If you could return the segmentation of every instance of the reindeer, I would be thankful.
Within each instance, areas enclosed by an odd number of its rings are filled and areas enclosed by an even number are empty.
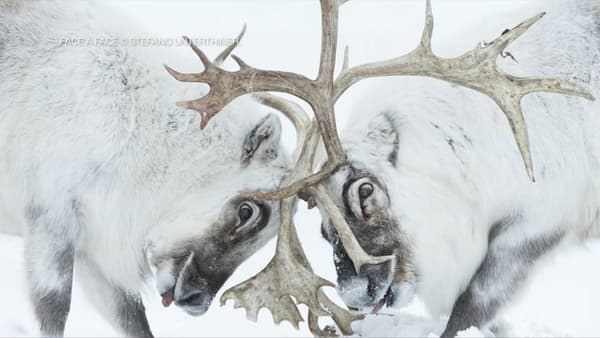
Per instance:
[[[333,244],[340,296],[351,309],[377,312],[385,306],[402,306],[418,293],[434,312],[453,311],[443,336],[447,338],[470,326],[487,324],[524,281],[529,270],[542,256],[560,245],[596,235],[599,206],[597,188],[599,139],[595,138],[596,115],[600,108],[593,95],[577,84],[552,78],[511,76],[497,65],[499,55],[516,59],[506,48],[546,15],[541,13],[504,32],[495,40],[478,44],[473,50],[454,58],[436,57],[431,48],[433,18],[430,1],[426,2],[425,28],[419,45],[409,54],[388,60],[350,67],[346,48],[341,73],[335,78],[338,10],[347,0],[321,0],[322,29],[319,71],[316,80],[291,72],[257,69],[232,54],[240,70],[226,73],[213,65],[199,48],[192,47],[206,68],[202,73],[187,74],[166,68],[178,81],[208,83],[212,90],[202,98],[180,104],[199,113],[208,121],[238,96],[271,90],[291,94],[309,103],[314,113],[314,120],[296,104],[275,95],[260,95],[291,118],[299,134],[294,169],[285,176],[280,190],[242,193],[248,199],[280,201],[280,226],[275,257],[261,273],[222,294],[221,303],[231,299],[254,320],[262,307],[271,309],[275,322],[286,320],[296,326],[304,319],[297,308],[298,303],[308,305],[308,326],[315,335],[328,336],[336,333],[334,327],[319,328],[318,317],[330,316],[343,334],[352,334],[351,323],[362,315],[344,310],[324,295],[320,288],[334,285],[312,273],[293,227],[294,203],[298,197],[319,208],[323,217],[323,236]],[[546,74],[564,71],[560,75],[581,81],[598,96],[598,34],[600,7],[591,1],[562,3],[535,35],[523,42],[518,71]],[[338,136],[335,121],[335,102],[351,85],[366,78],[409,75],[434,78],[455,85],[413,79],[408,87],[394,87],[358,106],[353,125],[342,142]],[[533,146],[531,150],[522,106],[533,111]],[[314,163],[320,138],[328,158],[315,173]],[[498,107],[508,120],[517,148],[501,123]],[[578,96],[587,100],[544,95],[524,96],[539,92],[550,92]],[[454,85],[470,88],[492,99],[485,98]],[[533,158],[541,168],[536,181]],[[551,49],[557,45],[570,47],[567,51]],[[383,95],[385,104],[372,104]]]
[[[346,304],[355,310],[376,313],[384,306],[403,307],[417,294],[434,315],[452,313],[441,337],[454,337],[458,331],[491,323],[500,309],[511,300],[527,279],[529,273],[542,257],[563,245],[569,245],[600,234],[600,196],[598,192],[600,173],[600,140],[596,131],[600,125],[600,104],[557,95],[536,95],[523,100],[532,142],[531,155],[539,168],[533,184],[521,169],[522,164],[493,102],[472,92],[443,83],[420,79],[382,83],[357,103],[351,115],[352,126],[342,133],[342,145],[348,160],[324,184],[364,250],[374,256],[394,255],[395,261],[356,270],[330,222],[325,216],[322,228],[323,236],[332,244],[337,275],[337,290]],[[512,74],[533,73],[542,75],[559,74],[564,78],[579,80],[596,94],[600,93],[600,4],[592,1],[567,1],[547,6],[548,15],[540,24],[511,49],[519,64],[507,58],[503,64]],[[512,122],[516,136],[525,132],[524,124]],[[520,86],[506,89],[506,94],[519,94]],[[386,66],[381,64],[369,66],[371,73]],[[493,84],[481,77],[478,83]],[[528,165],[530,177],[534,178],[532,167]],[[496,93],[504,88],[491,89]]]
[[[0,7],[0,176],[0,227],[8,232],[22,234],[26,242],[26,259],[31,300],[43,336],[59,336],[63,334],[70,306],[74,264],[81,273],[82,285],[93,304],[111,323],[128,336],[152,336],[139,291],[149,277],[154,276],[164,307],[174,303],[190,314],[199,315],[207,311],[213,297],[237,266],[276,234],[280,211],[278,203],[245,199],[238,192],[278,187],[289,166],[289,159],[280,146],[280,121],[275,115],[262,115],[256,99],[242,98],[226,108],[219,119],[202,131],[197,116],[175,106],[175,98],[186,95],[156,61],[163,57],[147,48],[143,50],[119,44],[92,44],[81,47],[55,41],[60,37],[100,38],[110,42],[125,37],[130,28],[114,27],[116,14],[92,3],[2,1]],[[221,63],[235,47],[235,42],[216,58],[215,64]]]

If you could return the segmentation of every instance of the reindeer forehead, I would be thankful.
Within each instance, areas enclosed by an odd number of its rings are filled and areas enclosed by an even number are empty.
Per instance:
[[[326,184],[329,191],[332,192],[334,197],[337,196],[341,197],[341,195],[347,183],[348,182],[360,177],[369,176],[368,171],[361,169],[357,169],[354,165],[350,164],[346,164],[331,176],[327,179]]]
[[[344,197],[344,193],[352,183],[361,178],[368,177],[377,180],[379,180],[374,173],[358,162],[350,162],[343,166],[325,181],[327,189],[340,207],[343,203],[341,201]]]

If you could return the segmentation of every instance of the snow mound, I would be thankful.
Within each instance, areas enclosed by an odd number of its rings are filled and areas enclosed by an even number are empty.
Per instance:
[[[433,319],[427,312],[422,302],[416,299],[404,309],[391,309],[387,308],[375,315],[367,315],[364,320],[354,323],[353,328],[357,336],[366,337],[439,337],[445,327],[446,319]]]

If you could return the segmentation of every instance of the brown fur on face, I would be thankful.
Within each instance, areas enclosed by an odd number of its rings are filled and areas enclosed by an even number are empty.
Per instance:
[[[395,263],[384,263],[372,266],[366,266],[360,271],[356,271],[342,244],[336,231],[328,219],[324,219],[322,231],[323,235],[334,248],[334,260],[338,277],[338,292],[358,295],[356,299],[350,300],[349,307],[366,308],[371,307],[383,297],[387,300],[389,306],[395,302],[394,285],[407,283],[411,284],[415,282],[416,276],[412,262],[411,247],[403,232],[399,221],[390,212],[389,194],[376,176],[366,171],[360,171],[348,165],[341,171],[347,175],[341,175],[344,183],[336,186],[342,188],[338,191],[332,192],[333,186],[329,187],[350,228],[358,242],[367,253],[374,256],[394,255],[396,259]],[[365,182],[373,187],[377,195],[370,195],[364,198],[356,194],[352,189],[360,188]],[[362,285],[363,289],[356,293],[356,284]]]

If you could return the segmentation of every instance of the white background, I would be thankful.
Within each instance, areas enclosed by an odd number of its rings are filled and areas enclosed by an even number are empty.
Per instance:
[[[246,35],[236,53],[252,66],[298,72],[312,77],[316,75],[320,44],[320,18],[318,1],[304,0],[255,0],[149,1],[130,0],[106,2],[111,6],[127,15],[132,25],[142,25],[147,32],[146,37],[175,38],[184,35],[200,38],[233,38],[245,23],[249,26]],[[600,245],[592,243],[585,247],[559,253],[552,257],[531,282],[519,301],[506,314],[507,320],[518,335],[568,334],[573,336],[600,335],[600,330],[596,324],[600,294],[594,290],[600,285],[599,265]],[[340,46],[350,45],[350,65],[393,57],[409,51],[417,44],[423,23],[424,1],[353,0],[342,8],[340,19]],[[499,18],[514,25],[530,15],[514,11],[531,1],[510,0],[494,1],[490,0],[454,1],[433,0],[435,23],[433,44],[436,52],[447,57],[469,49],[482,40],[492,40],[508,26],[490,24],[486,18]],[[164,310],[154,289],[149,286],[145,297],[150,323],[155,335],[182,336],[310,336],[305,326],[296,332],[287,322],[279,326],[273,324],[269,313],[263,309],[257,323],[246,321],[243,309],[233,310],[232,303],[220,308],[217,299],[207,314],[201,317],[190,317],[174,307]],[[22,239],[0,235],[0,288],[2,303],[0,307],[0,336],[36,335],[36,327],[28,302],[22,253]],[[318,214],[302,209],[297,216],[298,231],[316,272],[331,280],[335,279],[329,246],[320,238]],[[118,334],[96,314],[79,289],[76,282],[72,309],[67,328],[67,336],[105,336]],[[258,271],[268,262],[274,250],[273,242],[241,266],[225,287],[237,284]],[[407,331],[402,321],[376,318],[366,322],[363,334],[398,336],[422,331]],[[360,84],[341,99],[337,108],[340,127],[348,122],[343,113],[352,103],[352,97],[377,80],[370,80]],[[197,60],[187,47],[171,47],[173,53],[189,55],[190,69],[196,67]],[[290,125],[285,123],[286,145],[292,148],[294,140]],[[210,55],[217,55],[222,46],[200,46]]]

